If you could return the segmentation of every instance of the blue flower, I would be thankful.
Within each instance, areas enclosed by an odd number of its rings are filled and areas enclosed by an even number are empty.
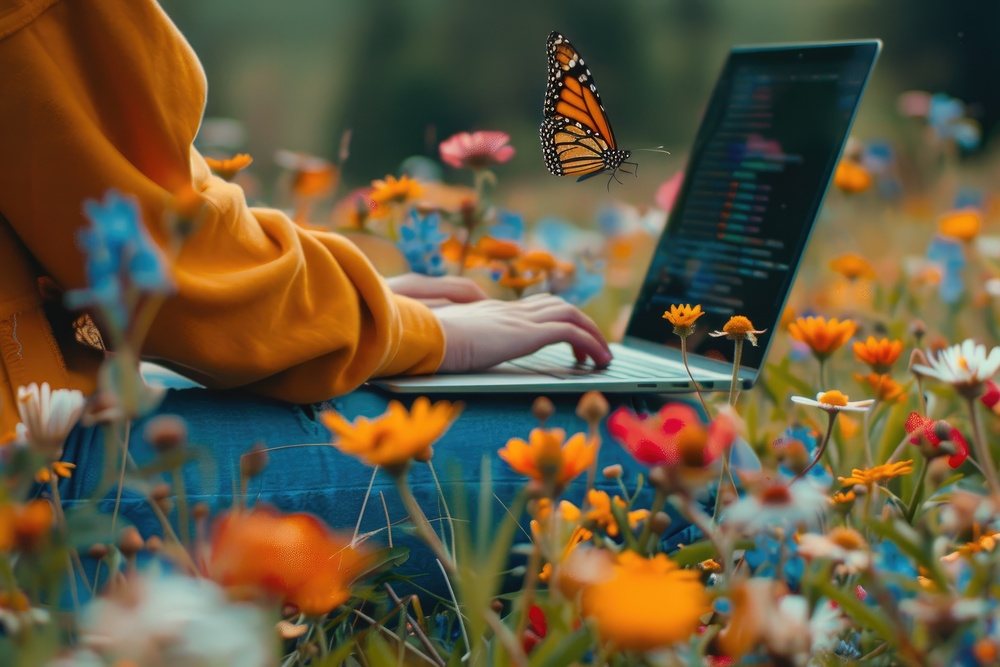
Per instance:
[[[421,215],[415,210],[410,211],[411,222],[400,227],[400,240],[396,243],[407,260],[412,271],[431,276],[441,276],[445,274],[445,269],[441,253],[442,242],[447,239],[447,235],[440,230],[440,216],[436,213]]]
[[[946,304],[953,305],[958,302],[964,290],[964,284],[962,273],[966,265],[965,254],[960,242],[936,234],[928,247],[927,258],[941,267],[942,271],[941,281],[939,285],[939,296]]]
[[[71,309],[94,307],[100,310],[102,318],[107,325],[123,332],[127,328],[130,315],[128,303],[134,303],[137,296],[144,294],[166,294],[173,289],[166,262],[142,221],[139,204],[134,197],[124,196],[113,189],[106,192],[103,202],[85,200],[83,209],[92,226],[79,230],[77,237],[78,245],[85,257],[85,271],[88,288],[67,291],[65,297],[66,305]]]
[[[524,245],[525,228],[523,216],[514,212],[503,210],[497,211],[497,222],[489,228],[488,235],[492,238],[511,241],[520,245]]]
[[[604,269],[604,261],[589,263],[577,258],[573,284],[567,289],[558,294],[568,302],[579,307],[584,305],[603,292],[605,282]]]
[[[798,547],[791,535],[782,541],[771,535],[760,533],[755,538],[755,547],[745,552],[746,561],[755,576],[782,578],[793,592],[797,590],[805,569],[805,561],[798,553]],[[781,571],[777,573],[777,568],[783,564]]]
[[[965,150],[975,149],[979,144],[982,133],[978,124],[965,116],[965,106],[962,101],[942,93],[936,93],[931,97],[927,120],[929,124],[939,138],[953,141],[961,148]]]

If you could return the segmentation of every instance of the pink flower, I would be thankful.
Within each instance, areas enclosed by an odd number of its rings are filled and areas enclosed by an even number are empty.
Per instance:
[[[661,184],[654,195],[654,199],[658,207],[667,212],[671,211],[682,184],[683,176],[683,172],[679,171],[672,177]]]
[[[966,441],[957,428],[942,420],[936,421],[921,415],[912,411],[905,424],[905,430],[913,436],[909,440],[911,444],[920,446],[924,443],[935,449],[945,440],[950,441],[955,449],[955,453],[949,456],[948,463],[952,469],[958,469],[969,455],[970,450]]]
[[[515,155],[515,149],[508,144],[510,138],[508,134],[500,131],[479,131],[472,133],[460,132],[442,142],[439,146],[441,157],[444,162],[456,168],[470,168],[477,169],[507,162]]]
[[[736,436],[736,424],[726,413],[721,414],[706,427],[695,409],[685,404],[672,403],[664,406],[654,415],[639,415],[625,408],[620,408],[610,415],[607,422],[608,430],[637,461],[649,466],[688,467],[705,467],[715,461],[732,443]]]

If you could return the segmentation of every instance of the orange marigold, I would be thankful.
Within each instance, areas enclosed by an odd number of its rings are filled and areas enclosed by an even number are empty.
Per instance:
[[[853,253],[849,253],[836,258],[830,262],[830,268],[840,274],[851,280],[861,279],[870,280],[874,280],[877,276],[874,270],[871,266],[864,258],[857,254]]]
[[[220,177],[228,181],[232,180],[236,174],[250,165],[254,161],[249,154],[241,153],[230,158],[222,159],[215,159],[205,156],[205,160],[210,169]]]
[[[841,160],[834,174],[834,185],[846,193],[856,194],[869,189],[872,185],[873,181],[871,174],[860,164],[852,160]]]
[[[207,567],[209,576],[238,596],[249,597],[261,594],[277,597],[285,603],[297,606],[300,612],[310,617],[326,614],[349,599],[352,584],[371,564],[367,553],[352,545],[350,536],[335,533],[313,515],[302,513],[283,514],[273,509],[259,506],[247,511],[234,511],[223,516],[214,527]]]
[[[699,303],[693,306],[686,304],[672,304],[668,310],[664,312],[662,317],[667,320],[673,325],[675,334],[682,336],[689,335],[693,330],[695,322],[700,317],[705,314]]]
[[[854,342],[852,348],[857,359],[870,365],[876,374],[886,374],[900,355],[903,348],[902,340],[891,340],[886,338],[878,339],[870,335],[864,342],[858,341]]]
[[[572,480],[589,467],[597,455],[597,441],[589,438],[584,433],[577,433],[567,441],[564,429],[550,429],[536,428],[531,431],[527,442],[519,438],[511,438],[503,449],[498,452],[500,458],[507,462],[515,471],[539,481],[553,481],[559,488]]]
[[[939,232],[943,235],[966,242],[971,242],[979,233],[982,223],[982,214],[975,208],[965,208],[946,213],[939,220]]]
[[[890,402],[904,399],[905,393],[903,386],[899,383],[892,379],[889,375],[873,372],[866,375],[854,373],[853,376],[860,384],[869,386],[873,391],[879,400]]]
[[[375,180],[371,183],[373,190],[370,196],[379,204],[402,203],[419,197],[424,193],[421,184],[405,175],[397,179],[393,175],[388,175],[383,179]]]
[[[373,420],[362,417],[351,423],[335,412],[325,412],[320,415],[321,422],[338,438],[332,445],[341,451],[358,458],[368,465],[385,467],[391,470],[404,466],[412,460],[427,461],[433,455],[432,446],[444,433],[461,412],[464,404],[441,401],[432,404],[428,398],[421,396],[415,400],[410,411],[397,401],[390,401],[387,412]]]
[[[623,551],[617,558],[610,577],[598,582],[584,585],[581,600],[582,615],[594,622],[601,640],[619,649],[645,652],[688,640],[699,628],[702,616],[711,610],[711,603],[697,571],[681,569],[663,553],[647,559],[632,551]]]
[[[806,344],[817,358],[824,359],[845,344],[856,332],[857,326],[852,320],[845,320],[841,321],[836,318],[828,320],[823,316],[811,317],[799,317],[789,325],[788,329],[792,338]]]

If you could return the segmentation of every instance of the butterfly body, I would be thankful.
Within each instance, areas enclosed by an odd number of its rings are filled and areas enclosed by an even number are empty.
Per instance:
[[[579,53],[565,37],[557,32],[551,32],[546,43],[548,76],[540,134],[545,164],[552,174],[562,176],[578,176],[579,181],[610,170],[614,179],[621,166],[629,164],[630,151],[619,148],[592,75]]]

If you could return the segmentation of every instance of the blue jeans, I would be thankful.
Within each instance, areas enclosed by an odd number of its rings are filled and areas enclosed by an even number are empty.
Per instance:
[[[407,516],[390,476],[381,470],[373,476],[373,469],[329,446],[330,435],[317,418],[323,410],[335,410],[351,421],[358,416],[375,417],[384,412],[390,399],[413,400],[367,387],[320,404],[294,405],[234,392],[224,392],[189,386],[169,390],[157,414],[177,414],[188,422],[190,446],[200,454],[182,470],[188,504],[205,502],[213,513],[231,506],[239,483],[239,458],[256,442],[271,448],[268,467],[248,484],[247,496],[251,503],[265,502],[287,512],[311,512],[337,530],[374,532],[374,543],[386,546],[390,541],[414,547],[404,571],[410,574],[431,573],[439,580],[438,570],[428,550],[417,544],[398,523]],[[477,508],[484,459],[492,469],[493,521],[497,523],[526,481],[495,454],[512,437],[525,438],[538,423],[531,413],[533,395],[464,395],[465,411],[436,444],[432,461],[445,500],[454,512],[456,496],[463,493],[466,507]],[[67,441],[64,460],[78,464],[72,478],[61,481],[60,490],[66,510],[91,502],[105,462],[101,430],[77,427]],[[143,537],[162,534],[162,528],[144,494],[126,483],[120,502],[119,525],[135,525]],[[444,516],[437,485],[428,464],[415,463],[408,477],[415,496],[432,523]],[[603,430],[598,470],[613,464],[622,464],[626,486],[633,492],[638,474],[648,472]],[[545,426],[564,428],[568,434],[587,430],[584,422],[574,414],[577,397],[552,397],[557,411]],[[139,468],[152,463],[157,455],[142,436],[145,419],[133,424],[128,450]],[[579,505],[585,490],[585,473],[570,486],[563,497]],[[683,543],[685,523],[676,516],[665,540]],[[615,481],[606,479],[598,472],[596,486],[613,495],[621,490]],[[97,502],[100,510],[109,513],[116,503],[114,489]],[[609,397],[613,409],[619,405],[637,407],[629,397]],[[635,507],[649,507],[652,495],[646,486]],[[440,590],[439,584],[429,581],[421,585]]]

